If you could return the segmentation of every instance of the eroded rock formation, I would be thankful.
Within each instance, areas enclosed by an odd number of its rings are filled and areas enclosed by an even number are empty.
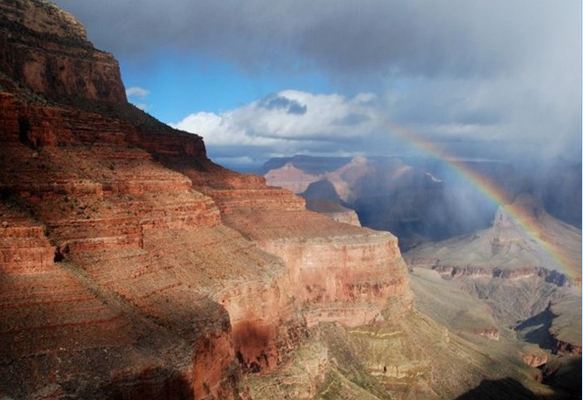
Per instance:
[[[569,266],[580,264],[581,256],[580,248],[581,232],[549,215],[529,196],[521,196],[516,200],[542,231],[543,236],[551,245],[544,246],[511,216],[501,208],[497,212],[491,227],[472,234],[421,246],[405,253],[409,264],[416,272],[428,269],[451,287],[466,295],[466,303],[477,300],[488,306],[498,326],[511,326],[523,342],[537,344],[546,350],[527,348],[522,356],[522,360],[529,365],[539,367],[547,362],[553,354],[565,355],[580,354],[581,343],[580,312],[581,308],[580,269]],[[504,333],[499,327],[494,336],[500,341]],[[427,284],[415,277],[413,285]],[[450,310],[456,308],[448,304]],[[488,329],[479,334],[487,334]]]
[[[120,103],[126,100],[124,87],[121,81],[118,63],[110,54],[96,50],[88,40],[84,27],[70,14],[47,2],[3,1],[0,5],[0,70],[10,78],[25,85],[33,91],[55,99],[69,99],[80,98]]]
[[[82,26],[70,15],[43,1],[1,1],[0,6],[0,139],[0,277],[1,295],[0,334],[3,343],[0,370],[0,394],[16,398],[106,397],[133,398],[238,398],[240,374],[271,371],[308,337],[307,326],[323,321],[338,321],[354,325],[375,321],[389,302],[398,303],[394,310],[410,308],[406,272],[393,236],[341,224],[305,210],[305,201],[285,190],[268,188],[262,178],[233,173],[208,161],[201,137],[173,130],[127,104],[117,62],[109,55],[93,48]]]

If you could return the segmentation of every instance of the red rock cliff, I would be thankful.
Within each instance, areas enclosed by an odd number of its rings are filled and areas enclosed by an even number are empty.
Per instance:
[[[69,99],[80,98],[113,102],[125,102],[126,98],[117,61],[109,54],[96,50],[88,40],[83,26],[71,15],[47,2],[41,1],[31,1],[13,0],[0,2],[0,68],[4,74],[16,81],[24,84],[35,92],[54,98]]]
[[[394,310],[409,308],[411,304],[405,269],[393,236],[343,224],[305,210],[304,201],[285,190],[266,187],[263,178],[232,173],[208,161],[201,137],[170,129],[127,103],[115,59],[91,47],[83,28],[74,18],[42,0],[0,0],[0,32],[0,292],[0,340],[7,345],[0,348],[0,395],[16,398],[222,398],[237,398],[240,373],[271,372],[309,335],[308,326],[332,320],[353,326],[381,319],[381,311],[395,305]]]

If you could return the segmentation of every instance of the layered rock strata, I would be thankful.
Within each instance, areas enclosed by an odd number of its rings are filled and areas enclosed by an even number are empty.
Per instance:
[[[42,0],[1,1],[0,30],[0,250],[0,333],[3,343],[0,368],[0,395],[15,398],[219,398],[238,398],[240,374],[266,373],[283,364],[308,336],[307,326],[330,320],[355,325],[382,319],[381,311],[391,304],[397,310],[411,307],[405,269],[393,236],[341,224],[305,210],[305,201],[285,190],[267,187],[263,178],[232,173],[208,161],[201,137],[169,129],[126,103],[117,63],[111,56],[93,48],[80,24],[69,15]]]
[[[47,2],[4,1],[0,6],[0,70],[15,81],[24,84],[33,91],[52,98],[62,98],[74,99],[79,97],[110,102],[125,102],[126,98],[117,61],[109,54],[96,50],[88,40],[84,27],[70,14]]]
[[[194,185],[214,200],[221,211],[223,222],[257,243],[263,250],[281,257],[285,263],[292,286],[291,292],[303,303],[309,326],[324,321],[338,321],[348,324],[356,325],[368,323],[380,317],[380,312],[390,304],[397,303],[395,309],[408,310],[412,305],[405,264],[400,255],[395,237],[388,232],[378,232],[337,222],[316,213],[305,210],[304,200],[285,190],[265,186],[264,178],[236,174],[213,165],[202,171],[183,158],[167,157],[163,162],[168,166],[190,177]]]

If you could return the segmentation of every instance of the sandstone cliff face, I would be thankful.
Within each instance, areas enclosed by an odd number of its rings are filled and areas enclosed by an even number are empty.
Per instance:
[[[72,128],[66,145],[45,145],[43,141],[32,142],[20,135],[20,127],[8,118],[2,132],[6,139],[0,158],[0,186],[7,199],[35,221],[44,221],[44,227],[19,228],[25,238],[22,244],[11,246],[16,231],[10,220],[6,221],[3,280],[10,283],[12,275],[25,268],[28,274],[46,269],[55,260],[59,261],[53,268],[71,270],[91,291],[115,300],[112,311],[128,324],[134,329],[166,337],[168,344],[183,343],[178,362],[162,355],[168,350],[156,343],[146,345],[147,353],[159,354],[157,361],[145,368],[138,362],[126,366],[131,381],[138,388],[143,380],[151,379],[148,371],[153,368],[179,375],[196,396],[226,397],[237,368],[254,372],[276,366],[287,350],[296,346],[305,334],[305,323],[293,300],[286,292],[285,270],[281,262],[220,223],[220,212],[211,198],[193,190],[190,179],[156,163],[150,153],[132,146],[132,134],[127,139],[110,131],[94,132],[93,141],[88,142],[93,126],[87,124],[78,137]],[[97,126],[124,126],[99,116],[81,113],[77,123],[102,118]],[[48,328],[42,324],[28,336],[34,341],[44,343],[40,332]],[[22,114],[34,121],[36,108],[19,105]],[[85,345],[81,338],[74,343],[62,347],[68,351],[77,352],[77,345]],[[50,121],[52,133],[57,131],[59,118]],[[163,154],[184,154],[165,150],[165,141],[160,139]],[[128,345],[129,349],[140,344],[135,338]],[[19,357],[12,353],[11,357],[18,366]],[[22,389],[32,391],[34,387],[23,385]],[[133,318],[142,322],[133,327]],[[118,390],[113,381],[110,390]],[[88,329],[95,323],[89,318]],[[261,299],[255,293],[266,293]],[[57,116],[64,112],[55,108]],[[19,104],[13,97],[10,104]]]
[[[223,222],[257,243],[262,249],[283,258],[292,289],[287,289],[302,302],[309,326],[324,321],[336,321],[353,325],[365,324],[379,318],[381,310],[393,299],[405,310],[412,306],[407,280],[406,268],[401,258],[395,237],[388,233],[382,233],[338,223],[328,218],[305,210],[303,200],[284,190],[264,186],[254,178],[238,177],[220,178],[233,173],[218,169],[204,173],[217,178],[203,181],[200,172],[188,167],[185,162],[168,161],[173,168],[183,172],[195,182],[204,184],[198,188],[214,199],[222,213]]]
[[[44,1],[0,1],[0,141],[0,317],[0,333],[3,343],[0,368],[0,397],[29,398],[213,398],[227,399],[239,396],[240,374],[272,372],[306,341],[309,326],[328,320],[355,326],[383,319],[381,312],[394,305],[394,319],[411,306],[405,268],[392,235],[352,227],[306,211],[304,200],[285,190],[266,187],[264,178],[235,174],[208,161],[201,137],[172,130],[127,104],[115,59],[91,47],[80,24],[72,17]],[[313,369],[320,377],[324,372],[318,361]],[[323,378],[316,378],[311,385],[313,393]]]
[[[125,102],[126,98],[117,61],[109,54],[97,51],[87,39],[85,29],[74,17],[47,2],[15,0],[1,2],[0,7],[0,70],[9,77],[24,84],[35,92],[52,98],[69,99],[79,98],[112,102]]]
[[[382,319],[381,311],[385,309],[391,300],[400,304],[395,310],[407,311],[411,306],[405,265],[400,258],[395,238],[386,233],[341,234],[340,229],[334,235],[319,237],[306,237],[303,228],[301,236],[290,235],[289,232],[278,232],[277,236],[268,237],[252,236],[266,251],[281,256],[288,267],[296,296],[304,302],[306,316],[309,326],[325,321],[332,322],[340,322],[348,326],[356,326]],[[229,219],[235,224],[245,224],[245,221]],[[312,218],[311,223],[316,222],[317,218]],[[319,221],[320,226],[326,222]],[[252,217],[248,215],[247,222]]]

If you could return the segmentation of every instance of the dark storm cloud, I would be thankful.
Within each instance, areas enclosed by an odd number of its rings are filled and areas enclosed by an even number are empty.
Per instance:
[[[259,101],[258,106],[270,110],[277,109],[281,110],[285,110],[287,113],[300,115],[305,114],[307,110],[307,106],[299,103],[298,101],[287,98],[287,97],[275,95],[270,95]]]
[[[501,69],[511,68],[534,51],[556,17],[555,8],[565,8],[562,17],[576,19],[578,14],[578,0],[564,0],[560,2],[535,0],[482,0],[478,1],[456,0],[441,1],[425,0],[362,0],[358,1],[264,0],[235,1],[193,0],[103,0],[97,1],[57,0],[58,4],[72,12],[86,24],[91,37],[97,45],[120,56],[144,54],[155,51],[160,47],[175,47],[182,50],[202,52],[231,61],[250,69],[261,68],[267,65],[285,67],[291,65],[308,67],[312,65],[339,73],[348,74],[367,72],[424,75],[448,74],[461,75],[490,74]]]
[[[257,136],[277,137],[287,125],[278,123],[281,116],[263,108],[284,108],[301,128],[288,134],[298,135],[296,144],[303,140],[308,151],[316,145],[308,139],[320,136],[328,138],[332,128],[342,132],[371,132],[361,138],[374,152],[376,140],[368,119],[371,114],[381,114],[437,140],[506,141],[505,149],[535,148],[548,157],[569,153],[579,158],[581,145],[581,0],[370,0],[350,1],[328,0],[222,0],[103,0],[97,1],[57,0],[58,4],[72,12],[87,26],[90,37],[96,45],[124,59],[137,60],[160,56],[160,50],[176,49],[180,54],[208,57],[232,64],[252,75],[267,72],[316,72],[328,78],[338,94],[370,92],[372,81],[377,99],[368,105],[362,100],[324,122],[309,107],[325,110],[343,105],[332,98],[321,98],[326,104],[289,103],[283,98],[263,99],[258,106],[243,105],[240,110],[226,110],[226,116],[237,115],[238,126],[222,115],[198,114],[196,109],[180,123],[197,131],[217,131],[221,147],[244,137],[246,141],[273,149],[274,144],[261,142]],[[338,145],[327,144],[330,153],[338,149]],[[254,129],[253,119],[261,120],[261,125]]]

